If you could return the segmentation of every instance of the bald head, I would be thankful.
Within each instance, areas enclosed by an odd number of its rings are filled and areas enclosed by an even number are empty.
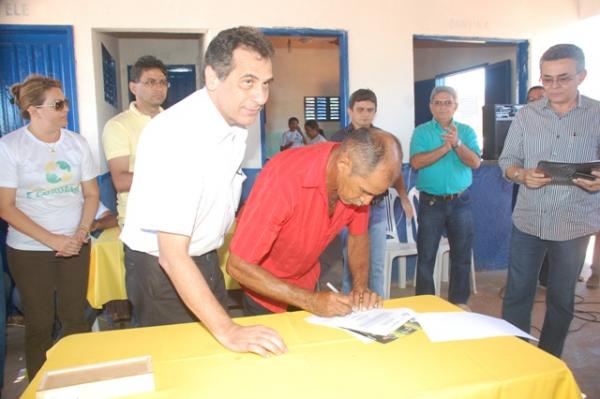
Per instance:
[[[342,143],[340,150],[341,154],[347,155],[351,161],[352,165],[352,173],[364,177],[369,175],[377,169],[384,168],[386,173],[392,182],[400,171],[400,167],[402,160],[402,151],[400,143],[395,136],[387,132],[372,127],[370,128],[360,128],[351,132]]]

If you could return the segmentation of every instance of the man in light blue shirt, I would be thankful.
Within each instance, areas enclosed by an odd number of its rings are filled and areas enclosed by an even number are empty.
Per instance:
[[[420,205],[418,213],[419,227],[417,234],[417,244],[418,256],[417,263],[416,294],[435,294],[433,271],[439,244],[444,228],[447,230],[450,247],[450,263],[449,302],[466,306],[470,293],[469,277],[473,237],[473,227],[469,189],[472,182],[472,170],[480,166],[480,151],[474,130],[467,125],[454,121],[453,117],[458,105],[456,91],[449,86],[440,86],[433,89],[430,98],[430,109],[433,115],[432,120],[416,127],[411,140],[410,151],[410,165],[419,171],[416,185],[420,193],[419,199]]]

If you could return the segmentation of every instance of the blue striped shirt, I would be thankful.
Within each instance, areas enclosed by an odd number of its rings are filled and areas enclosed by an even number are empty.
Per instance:
[[[509,167],[535,168],[540,160],[575,163],[593,161],[600,158],[600,102],[580,95],[576,106],[563,116],[559,116],[550,106],[546,98],[528,105],[518,112],[510,127],[503,151],[499,159],[499,164],[504,174]],[[590,193],[577,186],[551,184],[535,189],[531,189],[522,184],[519,190],[517,202],[513,214],[513,222],[519,230],[545,240],[564,241],[600,232],[600,192]]]

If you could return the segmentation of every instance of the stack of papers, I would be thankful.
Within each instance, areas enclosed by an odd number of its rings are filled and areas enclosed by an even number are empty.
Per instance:
[[[309,323],[346,330],[350,332],[363,342],[371,342],[375,341],[383,343],[391,342],[400,336],[409,334],[422,328],[431,342],[440,342],[477,339],[502,336],[517,336],[535,340],[537,339],[504,320],[490,316],[471,312],[435,312],[418,314],[408,308],[398,308],[396,309],[375,309],[352,313],[342,317],[321,317],[312,315],[306,318]],[[402,325],[407,325],[403,332]]]
[[[394,309],[373,309],[365,311],[357,311],[345,316],[333,317],[322,317],[313,315],[306,318],[309,323],[347,330],[366,338],[370,341],[375,340],[382,342],[389,342],[392,338],[391,334],[407,322],[415,317],[415,312],[407,308],[398,308]]]

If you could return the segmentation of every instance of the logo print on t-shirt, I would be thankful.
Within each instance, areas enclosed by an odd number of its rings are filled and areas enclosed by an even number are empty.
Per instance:
[[[72,178],[71,167],[66,161],[61,160],[57,161],[50,161],[45,165],[46,179],[49,183],[54,184],[62,182],[64,183],[69,182]]]

